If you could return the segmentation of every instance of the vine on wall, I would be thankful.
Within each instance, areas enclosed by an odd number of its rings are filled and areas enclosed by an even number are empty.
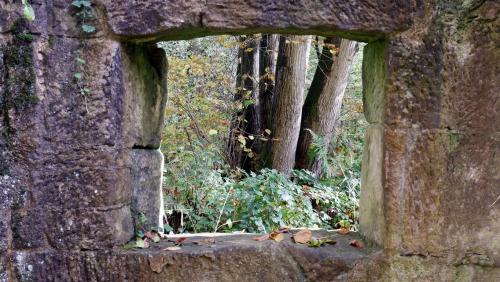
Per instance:
[[[76,16],[78,17],[79,23],[84,34],[80,41],[80,47],[75,53],[75,58],[76,70],[73,76],[79,94],[85,99],[91,94],[91,90],[88,86],[85,76],[85,69],[86,61],[82,57],[82,51],[86,45],[84,40],[86,35],[91,34],[96,32],[96,27],[92,23],[96,18],[96,14],[93,5],[92,1],[88,0],[74,0],[71,4],[77,9]]]

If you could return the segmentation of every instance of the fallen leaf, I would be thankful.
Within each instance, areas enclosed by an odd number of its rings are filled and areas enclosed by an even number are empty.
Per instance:
[[[322,244],[323,243],[319,240],[313,237],[312,237],[308,244],[309,247],[320,247]]]
[[[316,238],[312,237],[309,243],[308,242],[309,247],[319,247],[326,244],[332,244],[330,245],[336,244],[336,241],[332,239],[328,238]]]
[[[365,245],[361,242],[357,240],[353,240],[349,242],[349,245],[355,247],[359,249],[362,249],[364,246]]]
[[[148,240],[146,237],[145,239],[137,238],[135,242],[135,248],[145,249],[150,247],[149,246]]]
[[[269,238],[277,242],[279,242],[283,241],[285,237],[284,236],[282,233],[275,231],[273,232],[269,235]]]
[[[176,251],[181,250],[181,247],[177,246],[171,246],[173,247],[168,247],[163,249],[163,251]]]
[[[157,233],[153,233],[152,236],[151,240],[155,243],[158,243],[161,239],[160,235]]]
[[[160,241],[160,236],[157,232],[151,231],[149,231],[144,234],[145,239],[146,238],[147,238],[156,243]]]
[[[175,245],[179,245],[179,246],[183,244],[187,239],[187,237],[182,237],[180,238],[175,241]]]
[[[350,230],[346,228],[340,228],[337,232],[342,235],[346,235],[350,233]]]
[[[266,234],[264,235],[252,238],[253,240],[258,241],[264,241],[269,239],[270,238],[268,234]]]
[[[293,235],[293,238],[296,243],[305,244],[306,244],[311,240],[312,236],[312,232],[308,229],[303,229],[305,230],[302,230]]]

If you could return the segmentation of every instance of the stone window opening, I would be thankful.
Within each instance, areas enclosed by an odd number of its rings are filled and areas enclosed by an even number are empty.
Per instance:
[[[499,145],[498,76],[498,44],[499,4],[495,1],[323,0],[319,1],[233,0],[161,0],[133,1],[93,0],[89,1],[2,1],[0,5],[0,129],[0,135],[0,280],[5,281],[408,281],[497,281],[500,276],[500,210],[498,190]],[[143,204],[152,206],[151,221],[160,220],[161,155],[159,151],[164,114],[161,108],[167,98],[165,74],[168,68],[164,53],[155,46],[156,42],[225,34],[251,34],[256,33],[315,34],[323,36],[338,36],[365,42],[363,83],[364,111],[368,124],[364,154],[360,206],[360,234],[368,247],[359,252],[342,239],[333,247],[315,249],[282,243],[235,240],[214,247],[185,245],[178,251],[164,250],[165,245],[130,250],[122,248],[134,235],[134,211]],[[73,2],[84,2],[96,11],[91,21],[93,34],[85,34]],[[82,63],[78,56],[85,61],[83,76],[92,94],[84,98],[74,81],[75,72]],[[30,4],[37,18],[29,23],[23,16],[23,9]]]
[[[374,242],[381,242],[383,229],[382,211],[381,172],[382,130],[381,126],[382,94],[382,88],[384,71],[383,54],[385,46],[384,41],[376,41],[365,46],[363,54],[363,95],[364,113],[368,123],[363,157],[362,174],[361,178],[362,182],[360,205],[360,228],[371,231]],[[163,126],[162,122],[158,122],[155,127],[146,128],[154,138],[157,145],[153,146],[135,145],[131,156],[134,164],[132,171],[133,177],[133,197],[131,210],[134,221],[134,226],[140,225],[140,217],[146,218],[150,228],[163,230],[166,219],[164,199],[162,189],[164,162],[164,158],[159,149],[159,143]],[[165,55],[163,50],[154,45],[146,45],[143,57],[144,61],[150,63],[152,71],[158,79],[161,91],[168,91],[168,83],[176,83],[166,80],[168,69]],[[156,107],[155,111],[143,112],[159,120],[165,118],[164,113],[155,113],[158,109],[158,104],[164,103],[166,99],[162,94],[156,94],[156,100],[145,100],[144,104],[149,103],[150,107]],[[129,47],[132,52],[137,52],[139,46]],[[137,89],[143,92],[148,89],[144,87]],[[181,212],[179,216],[183,219],[185,215]],[[141,71],[142,77],[147,72]],[[373,221],[380,225],[374,226]],[[154,92],[160,90],[151,88]]]

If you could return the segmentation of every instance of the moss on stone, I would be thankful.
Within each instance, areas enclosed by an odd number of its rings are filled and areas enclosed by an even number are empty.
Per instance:
[[[0,47],[0,59],[3,63],[0,69],[0,81],[4,85],[0,90],[0,121],[2,125],[0,135],[4,142],[0,142],[0,146],[3,152],[9,147],[11,136],[15,131],[11,124],[9,112],[14,109],[17,112],[27,109],[37,103],[39,99],[35,94],[35,80],[36,78],[33,63],[33,49],[31,45],[34,36],[26,31],[26,24],[24,20],[15,21],[12,31],[12,41]],[[5,175],[9,173],[9,167],[8,162],[3,155],[0,155],[0,175]]]

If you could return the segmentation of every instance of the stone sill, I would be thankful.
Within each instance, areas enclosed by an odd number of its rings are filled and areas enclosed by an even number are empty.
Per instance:
[[[292,242],[290,234],[286,234],[285,240],[279,243],[271,240],[258,242],[253,240],[254,234],[208,235],[195,234],[187,239],[181,249],[176,251],[168,251],[163,249],[173,245],[178,236],[169,237],[151,245],[149,249],[133,250],[118,249],[106,251],[57,251],[35,252],[17,252],[15,256],[18,280],[51,281],[214,281],[333,281],[344,276],[366,257],[375,252],[375,248],[367,246],[361,249],[348,245],[351,240],[362,240],[358,234],[340,235],[336,233],[318,230],[313,232],[314,237],[332,237],[338,242],[334,245],[330,245],[314,248]],[[215,245],[199,245],[194,243],[207,238],[215,238]]]

